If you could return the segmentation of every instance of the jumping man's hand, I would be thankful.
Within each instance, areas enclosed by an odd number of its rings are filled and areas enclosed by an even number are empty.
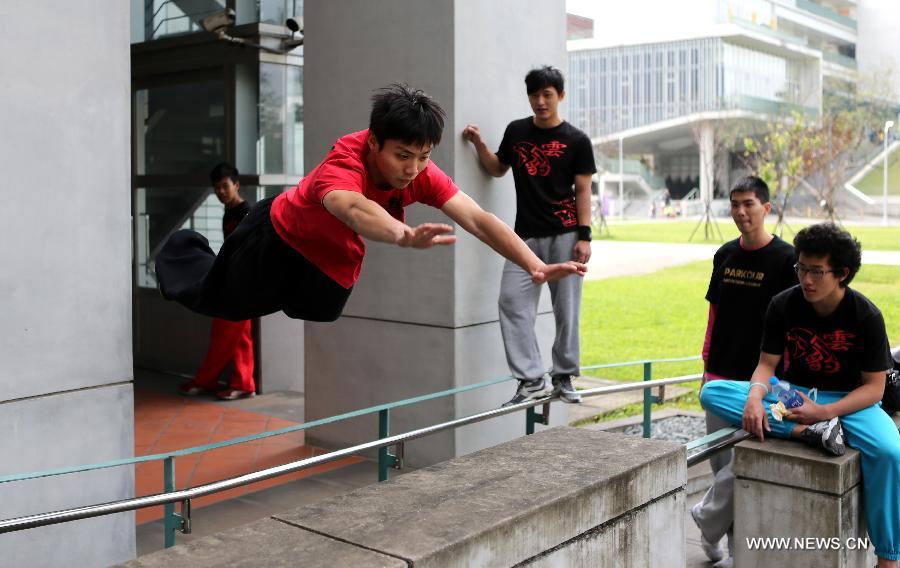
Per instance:
[[[574,274],[580,277],[585,275],[587,268],[583,263],[568,261],[570,262],[546,265],[532,272],[532,279],[535,284],[540,284],[560,279]]]
[[[443,234],[453,232],[453,228],[449,225],[440,223],[424,223],[415,227],[407,227],[403,235],[397,244],[402,247],[407,247],[421,249],[430,248],[435,245],[450,245],[456,242],[456,236]]]

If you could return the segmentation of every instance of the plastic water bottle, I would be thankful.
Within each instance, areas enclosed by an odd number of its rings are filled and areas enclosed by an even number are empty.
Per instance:
[[[772,388],[772,391],[787,409],[800,407],[805,403],[795,388],[794,390],[788,381],[781,380],[776,377],[771,377],[769,381]]]

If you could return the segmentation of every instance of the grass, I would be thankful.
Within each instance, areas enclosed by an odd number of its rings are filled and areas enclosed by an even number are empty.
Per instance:
[[[718,232],[714,232],[715,237],[709,240],[704,239],[704,227],[699,227],[692,242],[688,240],[692,232],[697,225],[698,221],[669,221],[626,223],[611,221],[609,223],[610,235],[602,234],[598,238],[602,240],[701,244],[720,244],[724,242],[718,238]],[[900,227],[885,227],[847,224],[845,228],[858,239],[866,250],[900,250]],[[737,238],[739,233],[730,218],[717,219],[718,227],[725,241]],[[789,241],[793,238],[793,233],[809,223],[789,223],[791,230],[786,229],[782,237]],[[774,222],[767,227],[772,230]],[[599,230],[594,233],[600,235]]]
[[[883,194],[883,164],[879,162],[879,165],[871,171],[856,184],[856,188],[868,195],[880,198]],[[895,151],[890,154],[888,161],[888,195],[900,195],[900,156],[900,152]]]
[[[584,286],[581,325],[581,356],[584,366],[647,359],[677,358],[699,354],[702,346],[709,306],[704,298],[708,284],[710,261],[701,261],[659,271],[648,275],[622,277],[586,282]],[[900,343],[900,266],[884,266],[870,265],[862,268],[851,285],[875,303],[883,313],[891,346]],[[702,372],[701,361],[654,364],[653,377],[658,378]],[[642,366],[606,369],[586,373],[622,381],[637,381],[643,378]],[[640,404],[621,411],[632,414],[611,413],[607,420],[640,413]],[[695,410],[701,410],[695,397],[674,402]],[[698,382],[685,385],[697,388]]]

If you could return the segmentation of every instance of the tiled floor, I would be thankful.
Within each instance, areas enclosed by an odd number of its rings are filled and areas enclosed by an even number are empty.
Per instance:
[[[156,454],[287,427],[296,424],[290,421],[230,407],[226,404],[141,389],[135,389],[135,456]],[[176,489],[192,487],[317,455],[325,451],[305,445],[303,432],[295,432],[218,449],[175,459]],[[319,473],[359,462],[362,458],[351,457],[201,498],[191,501],[194,508],[200,507]],[[135,473],[136,495],[142,496],[163,492],[163,461],[159,460],[136,465]],[[137,524],[142,524],[162,517],[163,507],[139,509],[136,515]]]

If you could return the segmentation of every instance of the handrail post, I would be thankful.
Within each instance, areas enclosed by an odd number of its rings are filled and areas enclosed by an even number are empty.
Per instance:
[[[526,411],[526,435],[530,435],[534,434],[535,430],[535,424],[539,421],[536,414],[534,407],[529,407]]]
[[[389,480],[389,475],[388,471],[393,463],[393,456],[388,453],[388,447],[383,447],[378,449],[378,482]],[[389,409],[379,410],[379,439],[387,438],[390,434],[390,424]]]
[[[164,547],[169,548],[175,546],[175,531],[179,529],[181,521],[179,517],[175,512],[175,503],[169,503],[164,505]],[[175,467],[174,456],[170,456],[165,459],[163,464],[164,476],[164,492],[168,493],[175,491]]]
[[[651,407],[653,400],[652,392],[650,388],[645,388],[643,391],[643,437],[649,439],[651,436],[652,431],[651,416]],[[643,380],[648,381],[652,380],[652,362],[646,361],[643,365]]]

